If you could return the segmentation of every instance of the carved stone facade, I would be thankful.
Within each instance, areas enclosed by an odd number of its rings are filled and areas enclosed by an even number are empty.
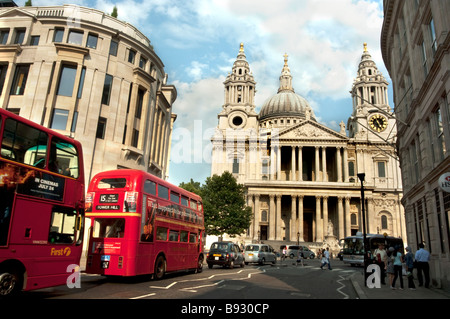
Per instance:
[[[273,243],[300,242],[314,243],[319,246],[331,239],[340,239],[362,230],[361,199],[361,185],[356,173],[365,173],[366,223],[368,233],[382,233],[405,238],[405,228],[403,210],[400,202],[402,197],[401,178],[393,137],[395,133],[394,121],[385,113],[390,110],[385,93],[386,81],[377,69],[365,47],[358,73],[368,78],[354,83],[363,89],[355,89],[353,115],[347,120],[352,132],[347,136],[344,121],[340,125],[340,132],[335,131],[318,122],[310,105],[304,98],[294,92],[287,56],[281,73],[278,93],[266,101],[258,114],[254,106],[255,83],[242,46],[232,69],[225,82],[225,102],[218,116],[219,124],[213,137],[212,164],[212,175],[230,171],[247,190],[247,201],[254,213],[251,227],[239,240],[246,242],[264,241]],[[371,129],[370,120],[377,114],[387,121],[381,129],[376,122]],[[366,103],[365,98],[374,103]]]

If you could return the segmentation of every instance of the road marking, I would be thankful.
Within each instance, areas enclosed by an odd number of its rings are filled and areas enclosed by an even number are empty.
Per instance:
[[[338,276],[342,279],[338,280],[337,279],[337,283],[341,284],[342,286],[336,290],[338,291],[338,292],[344,295],[344,299],[349,299],[349,296],[340,290],[346,287],[341,281],[346,280],[346,278],[340,275]]]
[[[151,293],[149,294],[148,294],[136,297],[135,297],[129,299],[139,299],[147,297],[156,295],[155,293]]]

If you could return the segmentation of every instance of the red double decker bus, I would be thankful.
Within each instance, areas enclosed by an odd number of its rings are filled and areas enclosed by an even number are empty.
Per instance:
[[[30,290],[66,284],[69,276],[68,266],[79,264],[82,251],[85,189],[82,147],[79,142],[0,108],[0,266],[0,295],[8,295],[21,290]]]
[[[202,271],[204,256],[203,251],[204,221],[202,199],[197,195],[185,190],[143,171],[128,169],[122,169],[99,173],[91,180],[86,197],[86,217],[90,217],[92,225],[90,232],[86,269],[86,273],[120,276],[133,276],[147,274],[153,274],[154,278],[161,279],[166,272],[186,270]]]

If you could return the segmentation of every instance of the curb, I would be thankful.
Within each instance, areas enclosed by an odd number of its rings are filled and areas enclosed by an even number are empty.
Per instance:
[[[355,273],[350,276],[350,279],[355,290],[360,300],[361,299],[368,299],[367,295],[365,293],[358,282],[357,281],[355,277],[359,273]]]

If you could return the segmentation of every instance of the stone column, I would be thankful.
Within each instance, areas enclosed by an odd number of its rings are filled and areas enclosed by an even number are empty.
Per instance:
[[[277,194],[276,197],[276,234],[275,238],[278,240],[282,240],[283,239],[282,232],[282,227],[281,208],[281,199],[282,195]]]
[[[316,196],[316,236],[315,241],[318,242],[322,242],[323,240],[323,223],[321,215],[321,198],[320,196]]]
[[[350,210],[350,202],[351,198],[348,196],[346,196],[345,199],[345,236],[343,237],[350,236],[351,234],[351,229]]]
[[[281,180],[281,146],[278,146],[277,149],[276,159],[277,165],[276,172],[277,180]]]
[[[336,149],[337,167],[337,182],[342,182],[342,164],[341,151],[341,147],[337,147]]]
[[[344,221],[343,201],[343,197],[341,196],[340,196],[338,198],[338,224],[339,222],[338,229],[338,239],[343,238],[345,237],[344,226],[345,226]]]
[[[290,148],[292,149],[291,166],[291,180],[295,181],[297,180],[296,175],[296,148],[297,147],[293,146]]]
[[[303,200],[304,196],[303,195],[299,195],[298,198],[298,231],[300,234],[300,241],[304,241],[304,237],[303,222],[303,217],[304,219],[303,212]]]
[[[323,228],[324,240],[328,233],[328,196],[323,196]]]
[[[297,220],[296,215],[297,209],[296,205],[297,197],[296,195],[291,195],[291,210],[290,229],[290,240],[292,241],[296,241],[297,239],[297,232],[298,232],[296,220]]]
[[[302,165],[302,147],[300,146],[299,145],[298,150],[298,181],[302,181],[303,179],[303,175],[302,170],[303,172]]]
[[[343,180],[344,182],[348,182],[349,177],[348,174],[348,157],[347,148],[344,147],[343,152],[343,164],[344,162],[343,169],[344,169],[343,176]]]
[[[275,240],[275,232],[276,222],[275,215],[276,217],[275,206],[275,195],[271,195],[273,194],[269,195],[270,199],[269,216],[269,240]]]
[[[319,181],[319,148],[317,145],[315,148],[315,176],[314,180],[317,181]]]
[[[322,147],[322,171],[323,169],[322,181],[326,182],[328,180],[327,175],[326,158],[326,147]]]

